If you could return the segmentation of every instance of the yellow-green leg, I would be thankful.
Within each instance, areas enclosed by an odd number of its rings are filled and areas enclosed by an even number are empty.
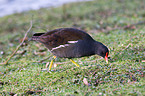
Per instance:
[[[69,60],[76,65],[78,67],[80,67],[76,62],[71,59]]]
[[[57,56],[53,56],[53,58],[50,63],[49,67],[49,71],[50,71],[53,64],[53,62],[56,57]]]

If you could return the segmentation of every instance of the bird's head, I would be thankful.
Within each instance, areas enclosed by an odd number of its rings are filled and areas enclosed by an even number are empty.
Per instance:
[[[97,42],[96,47],[96,54],[104,58],[107,63],[108,63],[108,59],[109,51],[107,47],[101,43],[99,42]]]

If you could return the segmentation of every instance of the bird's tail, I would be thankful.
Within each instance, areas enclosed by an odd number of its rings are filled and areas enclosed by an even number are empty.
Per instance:
[[[33,36],[28,40],[31,41],[39,41],[40,36],[45,33],[37,33],[33,34]]]

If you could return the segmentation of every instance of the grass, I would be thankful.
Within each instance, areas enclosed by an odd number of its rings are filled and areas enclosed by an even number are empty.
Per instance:
[[[24,95],[79,95],[85,96],[92,95],[94,96],[99,95],[121,95],[125,96],[129,95],[134,96],[141,96],[145,95],[145,63],[141,61],[145,59],[145,29],[144,24],[138,25],[124,29],[123,28],[119,29],[119,28],[142,21],[145,21],[145,5],[143,0],[96,0],[94,1],[84,2],[67,4],[60,6],[56,8],[43,8],[39,10],[20,13],[18,13],[0,18],[0,48],[1,52],[0,57],[0,61],[3,62],[7,59],[19,43],[27,29],[29,28],[29,23],[33,18],[33,27],[29,36],[29,37],[35,32],[44,32],[53,29],[63,27],[74,27],[82,29],[86,31],[96,40],[102,42],[107,45],[110,50],[110,57],[109,64],[104,63],[106,61],[95,55],[93,56],[73,59],[80,64],[81,68],[78,68],[67,59],[63,59],[57,58],[54,63],[65,62],[65,63],[51,69],[54,70],[50,73],[46,71],[41,70],[45,68],[46,62],[51,62],[51,58],[42,63],[38,63],[35,61],[39,61],[44,58],[51,55],[44,46],[36,42],[26,42],[23,46],[11,60],[10,60],[8,65],[0,65],[0,95],[14,95],[12,94]],[[90,86],[85,85],[83,81],[85,77],[90,85]]]

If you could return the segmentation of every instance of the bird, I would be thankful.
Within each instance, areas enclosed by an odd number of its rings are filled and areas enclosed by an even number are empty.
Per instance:
[[[96,54],[104,58],[107,63],[108,63],[108,61],[109,49],[103,44],[102,43],[95,40],[86,32],[82,30],[74,28],[59,28],[57,29],[51,30],[45,33],[34,33],[30,40],[35,41],[37,41],[41,43],[54,55],[49,66],[49,71],[50,71],[53,64],[53,60],[57,57],[62,58],[67,58],[78,67],[81,67],[76,62],[71,59],[74,58],[78,58],[88,56],[94,55]]]

